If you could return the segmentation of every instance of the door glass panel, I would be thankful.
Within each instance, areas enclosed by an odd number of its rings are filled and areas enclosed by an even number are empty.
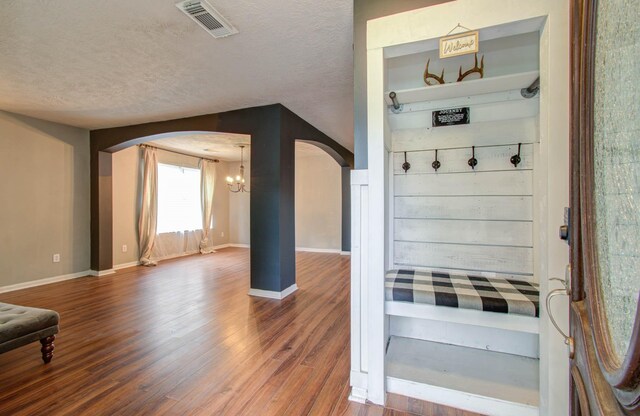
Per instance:
[[[596,31],[594,118],[594,148],[596,239],[600,286],[611,337],[611,343],[620,361],[624,358],[630,342],[640,287],[640,46],[640,8],[635,2],[626,0],[607,0],[598,2]]]

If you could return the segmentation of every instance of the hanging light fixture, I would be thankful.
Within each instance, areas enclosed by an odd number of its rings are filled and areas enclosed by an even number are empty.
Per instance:
[[[239,174],[234,177],[230,176],[226,177],[228,187],[230,192],[236,193],[241,192],[250,192],[245,186],[244,166],[243,155],[245,145],[240,145],[241,151],[241,162],[239,172]]]

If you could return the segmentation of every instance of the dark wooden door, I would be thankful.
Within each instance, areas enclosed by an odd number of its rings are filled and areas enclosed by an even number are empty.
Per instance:
[[[570,243],[571,247],[571,336],[575,350],[571,363],[571,415],[640,415],[640,315],[638,309],[638,293],[640,285],[640,86],[640,3],[635,0],[572,0],[572,102]]]

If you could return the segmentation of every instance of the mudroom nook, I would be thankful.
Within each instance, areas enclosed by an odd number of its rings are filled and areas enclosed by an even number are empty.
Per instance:
[[[553,158],[566,156],[566,129],[557,122],[567,110],[566,91],[552,92],[557,70],[568,70],[568,58],[551,59],[557,51],[550,41],[568,29],[554,20],[553,15],[566,13],[547,1],[526,6],[505,0],[486,12],[478,2],[458,1],[368,21],[368,169],[352,172],[352,400],[383,404],[387,393],[394,393],[490,415],[527,415],[550,414],[549,390],[562,383],[550,367],[554,353],[566,358],[567,350],[549,323],[543,303],[548,292],[559,285],[548,280],[561,275],[568,260],[566,246],[550,231],[561,225],[565,196],[559,192],[568,180],[567,161],[554,165]],[[459,35],[458,47],[474,46],[468,54],[443,52],[442,39],[452,39]]]

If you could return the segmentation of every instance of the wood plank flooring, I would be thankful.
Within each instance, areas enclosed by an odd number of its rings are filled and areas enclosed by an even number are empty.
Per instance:
[[[61,331],[56,340],[53,361],[45,366],[40,359],[39,342],[0,355],[0,415],[337,415],[440,415],[471,416],[465,412],[390,394],[388,409],[349,402],[349,257],[335,254],[297,253],[297,280],[299,291],[282,301],[249,297],[249,253],[247,249],[230,248],[211,255],[199,255],[166,261],[154,268],[136,267],[122,270],[111,276],[82,278],[24,290],[0,294],[0,301],[57,310],[61,316]]]

